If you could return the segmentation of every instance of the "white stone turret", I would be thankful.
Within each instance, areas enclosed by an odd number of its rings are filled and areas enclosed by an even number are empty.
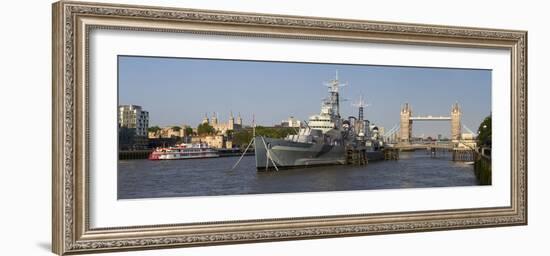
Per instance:
[[[230,114],[229,123],[234,124],[235,123],[235,119],[232,112],[230,112]]]
[[[237,120],[237,124],[241,126],[242,126],[242,120],[240,112],[239,112]]]
[[[215,112],[214,112],[212,117],[211,120],[212,125],[217,125],[218,123],[217,113]]]
[[[410,142],[412,131],[412,120],[410,120],[410,118],[412,114],[412,109],[407,102],[405,105],[401,108],[400,119],[400,134],[399,138],[400,142],[404,142],[406,143]]]
[[[451,139],[456,141],[461,139],[461,111],[458,103],[454,103],[452,107],[451,112]]]
[[[208,124],[209,123],[209,119],[207,113],[205,113],[205,115],[202,121],[202,124]]]

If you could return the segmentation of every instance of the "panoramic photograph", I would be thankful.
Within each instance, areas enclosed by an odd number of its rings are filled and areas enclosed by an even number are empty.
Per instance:
[[[118,144],[117,199],[130,199],[174,197],[243,195],[253,194],[425,188],[491,185],[491,70],[435,67],[415,67],[238,60],[205,59],[140,56],[118,56]]]

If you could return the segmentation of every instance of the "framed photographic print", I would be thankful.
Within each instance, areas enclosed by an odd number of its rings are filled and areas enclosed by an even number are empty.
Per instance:
[[[527,224],[527,31],[520,31],[276,15],[61,1],[53,4],[53,252],[60,254],[191,246],[489,227]]]

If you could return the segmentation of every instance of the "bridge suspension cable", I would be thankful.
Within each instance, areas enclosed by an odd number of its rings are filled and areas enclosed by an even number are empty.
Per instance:
[[[397,134],[400,128],[401,127],[397,124],[390,129],[390,130],[383,134],[383,138],[387,141],[391,140],[392,137],[396,134]]]
[[[383,134],[384,137],[387,137],[393,135],[399,128],[399,126],[398,125],[394,125],[391,129]]]
[[[478,134],[474,132],[466,126],[467,125],[462,124],[462,127],[470,133],[476,135]]]

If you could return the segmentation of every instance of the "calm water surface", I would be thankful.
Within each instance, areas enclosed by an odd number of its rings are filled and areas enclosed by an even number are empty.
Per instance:
[[[301,192],[333,191],[379,189],[440,187],[455,186],[469,186],[478,184],[473,171],[473,165],[460,162],[452,162],[449,155],[432,158],[423,151],[401,153],[399,161],[386,161],[372,162],[365,166],[354,166],[350,165],[318,167],[267,172],[256,172],[254,156],[246,156],[235,170],[229,171],[238,159],[237,157],[164,161],[136,160],[122,160],[118,162],[118,199],[126,199],[167,197],[199,196]]]

